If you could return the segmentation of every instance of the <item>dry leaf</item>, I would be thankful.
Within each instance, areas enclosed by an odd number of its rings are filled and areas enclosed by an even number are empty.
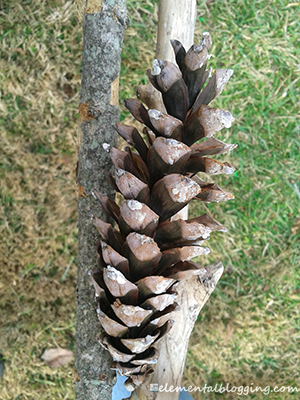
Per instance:
[[[11,50],[13,51],[11,52],[17,52],[23,55],[25,54],[23,50],[24,49],[19,48],[15,48]]]
[[[47,365],[51,367],[60,367],[64,365],[70,361],[73,357],[73,353],[71,350],[59,348],[55,348],[57,349],[53,349],[45,350],[45,351],[41,357],[42,361],[43,359]]]

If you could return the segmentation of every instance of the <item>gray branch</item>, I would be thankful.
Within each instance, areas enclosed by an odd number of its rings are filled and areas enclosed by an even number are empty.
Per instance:
[[[88,274],[88,269],[97,267],[96,252],[96,246],[99,241],[99,236],[95,228],[90,222],[89,213],[93,213],[102,219],[106,218],[99,206],[90,195],[93,188],[112,196],[113,192],[105,176],[104,171],[109,171],[112,167],[108,154],[103,150],[103,143],[116,146],[116,133],[113,127],[119,119],[119,108],[112,99],[113,84],[119,76],[122,45],[124,33],[127,22],[126,0],[102,0],[102,11],[92,14],[85,14],[83,20],[83,31],[84,37],[82,67],[81,106],[85,104],[85,112],[80,112],[83,121],[81,125],[82,133],[82,142],[79,153],[78,164],[78,185],[83,187],[86,197],[80,196],[78,200],[78,226],[79,230],[78,245],[78,261],[77,304],[76,349],[75,366],[77,378],[74,387],[77,400],[110,400],[114,375],[110,369],[111,360],[109,354],[100,345],[97,340],[102,331],[101,327],[96,315],[94,300],[94,292],[91,286]]]

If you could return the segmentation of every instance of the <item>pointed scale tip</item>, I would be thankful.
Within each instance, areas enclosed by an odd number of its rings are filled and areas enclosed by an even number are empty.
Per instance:
[[[160,91],[163,93],[167,92],[173,85],[176,81],[182,78],[182,73],[181,73],[179,68],[173,63],[167,61],[163,62],[160,60],[156,60],[161,62],[159,66],[160,71],[156,75],[156,81]],[[168,108],[166,104],[165,104],[167,109],[168,111]]]
[[[175,52],[176,53],[179,49],[183,47],[182,43],[178,40],[174,39],[170,39],[170,42]]]
[[[194,71],[201,68],[205,65],[206,65],[208,57],[208,51],[206,47],[201,44],[197,45],[198,44],[193,44],[187,53],[185,57],[185,63],[189,70]]]
[[[209,32],[208,31],[204,31],[202,35],[201,43],[208,49],[206,50],[210,50],[210,49],[212,46],[212,38]]]
[[[203,49],[203,45],[201,44],[197,45],[199,44],[195,44],[191,47],[193,48],[193,52],[196,53],[200,53]]]
[[[152,68],[151,70],[151,74],[154,76],[156,76],[160,74],[163,67],[163,61],[158,59],[155,59],[153,62]]]

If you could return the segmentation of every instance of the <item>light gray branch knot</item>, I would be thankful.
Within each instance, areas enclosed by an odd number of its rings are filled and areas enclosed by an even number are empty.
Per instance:
[[[206,271],[207,271],[205,275],[198,278],[200,282],[205,288],[210,289],[214,289],[224,270],[223,266],[221,262],[218,262],[205,267]]]

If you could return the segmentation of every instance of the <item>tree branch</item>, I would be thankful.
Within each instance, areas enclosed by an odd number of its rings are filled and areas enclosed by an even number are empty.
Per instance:
[[[177,288],[178,296],[177,301],[181,308],[175,313],[173,318],[175,322],[173,327],[169,334],[160,341],[156,347],[159,351],[159,358],[154,372],[146,382],[140,388],[136,390],[139,400],[178,400],[180,392],[169,392],[165,391],[161,392],[150,391],[150,384],[156,384],[165,387],[169,390],[171,386],[180,388],[190,336],[199,313],[211,295],[215,287],[223,272],[223,265],[219,262],[206,267],[206,273],[199,278],[195,276],[180,282]],[[133,394],[130,399],[136,399]]]
[[[119,120],[118,97],[118,83],[123,37],[127,22],[126,0],[96,0],[87,2],[83,19],[83,36],[82,83],[79,109],[82,133],[82,142],[79,153],[78,164],[78,183],[79,187],[78,210],[78,226],[79,230],[78,243],[79,250],[78,257],[77,302],[76,350],[75,365],[77,378],[74,387],[77,400],[110,400],[113,383],[112,378],[114,374],[109,374],[111,360],[109,354],[100,345],[97,340],[102,330],[95,311],[94,296],[94,291],[91,287],[88,270],[97,266],[96,253],[96,245],[99,239],[96,229],[91,223],[89,214],[93,213],[105,220],[105,215],[99,210],[99,206],[91,196],[91,190],[96,189],[111,196],[113,192],[103,172],[111,169],[111,162],[107,153],[103,149],[103,143],[116,144],[116,136],[114,125]]]

